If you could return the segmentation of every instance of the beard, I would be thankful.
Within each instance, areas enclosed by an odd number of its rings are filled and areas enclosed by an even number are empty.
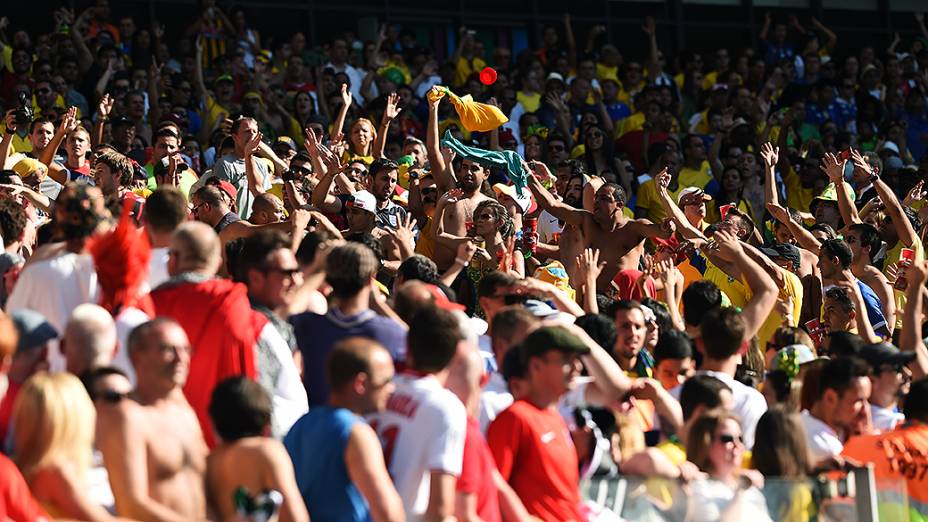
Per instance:
[[[472,193],[480,189],[482,184],[475,178],[463,178],[459,183],[459,188],[468,193]]]

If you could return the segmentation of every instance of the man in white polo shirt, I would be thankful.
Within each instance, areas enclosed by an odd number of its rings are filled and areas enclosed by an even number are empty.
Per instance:
[[[802,417],[810,450],[816,462],[838,455],[842,452],[844,442],[855,427],[866,421],[868,402],[871,390],[870,369],[865,362],[855,357],[843,357],[828,361],[823,368],[819,377],[820,392],[818,398],[811,408],[802,412]]]
[[[408,520],[443,519],[454,515],[456,481],[461,472],[467,419],[465,407],[452,392],[444,388],[449,373],[448,368],[457,350],[458,343],[463,340],[457,319],[449,312],[434,307],[419,312],[411,319],[414,326],[407,334],[406,371],[395,379],[395,390],[387,402],[386,410],[371,415],[369,422],[381,439],[389,472],[402,499]]]

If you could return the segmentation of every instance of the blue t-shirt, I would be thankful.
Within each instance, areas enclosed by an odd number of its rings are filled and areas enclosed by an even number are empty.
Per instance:
[[[880,300],[872,289],[872,288],[858,279],[858,284],[867,309],[868,317],[871,323],[873,329],[876,334],[888,337],[889,333],[887,327],[887,323],[883,313]]]
[[[358,336],[374,339],[385,347],[391,355],[395,363],[403,363],[405,359],[406,330],[397,322],[377,314],[370,309],[353,316],[346,316],[334,308],[324,315],[307,312],[291,316],[288,321],[293,325],[297,343],[303,357],[304,375],[310,407],[323,404],[327,401],[329,390],[325,369],[326,360],[336,342],[344,338]]]
[[[369,505],[351,480],[345,462],[345,452],[352,428],[356,423],[365,421],[348,410],[324,405],[313,408],[296,422],[285,437],[283,443],[292,461],[298,488],[313,521],[370,521]]]

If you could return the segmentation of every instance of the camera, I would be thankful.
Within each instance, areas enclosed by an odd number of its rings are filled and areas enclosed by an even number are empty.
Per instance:
[[[21,91],[18,96],[19,98],[19,105],[13,112],[17,126],[27,126],[31,124],[34,114],[31,104],[27,99],[26,94]]]
[[[282,180],[285,182],[297,181],[301,178],[300,174],[292,169],[287,169],[282,175]]]

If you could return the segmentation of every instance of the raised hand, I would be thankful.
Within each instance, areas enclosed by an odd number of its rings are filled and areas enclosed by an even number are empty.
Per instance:
[[[653,17],[647,16],[644,23],[642,26],[642,31],[648,35],[652,37],[656,34],[656,25],[655,21]]]
[[[17,130],[16,119],[15,115],[16,109],[11,109],[6,112],[5,117],[5,126],[9,131],[14,132]]]
[[[665,166],[657,175],[656,178],[656,184],[659,192],[663,193],[667,191],[671,181],[672,177]]]
[[[315,157],[319,155],[319,143],[314,131],[308,127],[304,130],[304,134],[306,137],[304,140],[304,146],[311,157]]]
[[[717,255],[723,260],[731,262],[737,257],[743,253],[743,250],[740,242],[735,235],[725,231],[719,230],[714,234],[712,238],[717,246]]]
[[[448,191],[442,195],[439,199],[438,203],[451,204],[456,203],[464,195],[463,190],[458,188],[455,188]]]
[[[396,229],[387,229],[386,232],[398,246],[406,246],[409,252],[413,251],[415,247],[415,243],[414,238],[417,221],[413,218],[411,214],[407,213],[405,219],[399,222]]]
[[[473,241],[468,241],[458,245],[457,252],[457,258],[464,262],[469,263],[473,258],[478,248]]]
[[[340,93],[342,102],[344,107],[348,108],[352,105],[353,97],[351,92],[348,88],[348,85],[343,83],[340,87]]]
[[[926,193],[923,190],[924,184],[924,180],[919,180],[908,193],[903,202],[903,206],[906,207],[912,206],[915,202],[923,199],[926,197]]]
[[[103,119],[108,119],[111,113],[113,107],[114,99],[107,92],[101,99],[98,105],[98,112],[99,116]]]
[[[770,142],[766,142],[761,147],[760,153],[764,161],[765,166],[773,171],[778,162],[779,154],[779,147],[774,147]]]
[[[860,169],[865,172],[868,176],[872,176],[874,173],[872,168],[867,160],[855,149],[851,148],[850,151],[850,157],[854,164],[856,168]]]
[[[822,157],[821,162],[820,169],[826,174],[830,181],[836,185],[843,182],[846,160],[841,160],[831,153],[827,153]]]
[[[595,281],[599,276],[607,262],[599,260],[600,254],[599,249],[587,248],[575,258],[578,275],[580,279],[579,284],[591,279]]]
[[[766,207],[771,216],[778,221],[782,223],[787,223],[790,221],[790,217],[789,213],[786,208],[774,203],[767,203]]]
[[[61,133],[66,134],[76,129],[79,123],[77,119],[77,108],[72,106],[67,111],[63,117],[60,125],[58,131]]]
[[[246,157],[253,155],[260,145],[262,141],[263,137],[262,133],[258,132],[249,142],[245,144],[244,151]]]
[[[403,109],[399,107],[400,97],[397,93],[391,93],[388,97],[385,110],[383,114],[383,122],[387,124],[397,117]]]
[[[533,172],[536,176],[543,180],[553,180],[557,178],[553,175],[547,165],[542,162],[532,160],[531,162],[525,163],[523,161],[523,166],[526,167],[529,172]]]

